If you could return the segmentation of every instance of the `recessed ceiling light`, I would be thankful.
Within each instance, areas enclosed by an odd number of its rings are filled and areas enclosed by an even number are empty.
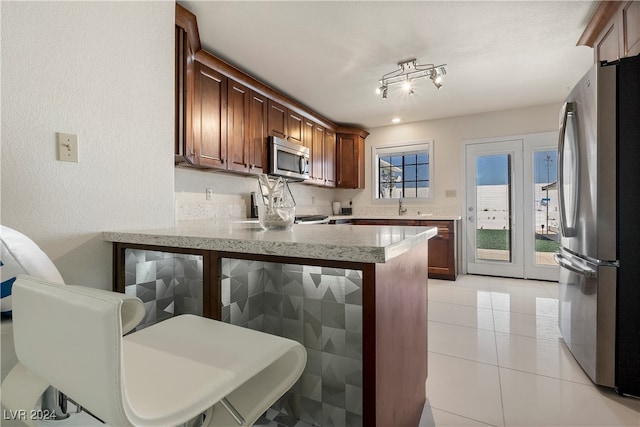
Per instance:
[[[401,122],[401,119],[397,117],[394,118],[390,121],[395,124]]]

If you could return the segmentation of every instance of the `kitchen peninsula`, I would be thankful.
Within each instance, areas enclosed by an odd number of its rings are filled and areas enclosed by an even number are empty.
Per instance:
[[[427,261],[428,240],[437,234],[436,227],[325,225],[295,225],[288,231],[263,231],[258,224],[245,221],[214,222],[186,221],[172,228],[104,233],[104,239],[114,244],[114,290],[140,296],[148,310],[142,326],[176,314],[194,313],[294,339],[305,345],[309,358],[301,380],[273,407],[278,411],[316,425],[417,426],[424,403],[427,372]]]

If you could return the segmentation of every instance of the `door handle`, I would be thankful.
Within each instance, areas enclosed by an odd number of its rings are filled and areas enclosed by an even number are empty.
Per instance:
[[[597,277],[597,272],[593,269],[587,267],[581,266],[576,265],[572,263],[560,254],[555,252],[554,259],[559,266],[580,275],[585,276],[591,278]]]

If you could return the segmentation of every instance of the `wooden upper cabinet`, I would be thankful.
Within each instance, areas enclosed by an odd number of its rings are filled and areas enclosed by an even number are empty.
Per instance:
[[[277,102],[273,100],[269,99],[268,105],[269,113],[268,122],[269,120],[269,135],[278,137],[304,146],[304,121],[301,115]]]
[[[275,136],[308,147],[310,151],[310,165],[311,179],[307,183],[325,186],[347,188],[364,188],[364,139],[369,134],[358,129],[342,128],[339,136],[335,131],[337,125],[201,48],[195,15],[176,3],[175,40],[175,115],[175,162],[202,168],[211,168],[246,174],[259,174],[268,171],[268,136]]]
[[[337,155],[336,168],[336,186],[339,188],[345,188],[360,189],[364,188],[365,182],[364,142],[369,133],[359,129],[343,128],[339,128],[337,133],[336,150]]]
[[[579,40],[577,45],[586,45],[594,48],[594,58],[595,62],[604,61],[614,61],[620,58],[634,56],[640,54],[640,1],[601,1]]]
[[[194,89],[194,54],[201,49],[196,18],[197,17],[176,3],[175,48],[175,146],[174,152],[176,163],[185,161],[194,162],[195,158],[193,146],[192,112]]]
[[[623,52],[625,57],[635,56],[640,54],[640,1],[635,0],[627,3],[622,10],[622,19],[624,31],[623,32]]]
[[[193,118],[193,146],[195,159],[194,163],[202,167],[226,168],[225,163],[227,159],[227,78],[223,75],[201,63],[196,61],[195,66]]]
[[[288,134],[287,139],[291,142],[303,145],[303,141],[304,123],[303,119],[300,115],[296,113],[291,110],[287,110],[287,116],[288,124],[287,122]]]
[[[253,174],[260,174],[267,171],[267,149],[268,127],[268,101],[266,97],[251,90],[249,109],[248,149],[249,157],[249,172]]]
[[[311,178],[315,184],[325,185],[325,155],[324,151],[325,137],[325,128],[317,124],[313,124],[313,137],[311,153],[311,161],[312,165],[311,170]]]
[[[188,47],[186,33],[182,28],[175,26],[175,43],[176,41],[175,64],[175,146],[174,153],[176,162],[180,161],[184,158],[186,138],[186,124],[191,122],[186,117],[186,109],[187,105],[185,99],[187,94],[186,85],[187,73]]]
[[[249,112],[251,100],[251,94],[249,89],[231,79],[228,79],[227,122],[227,156],[228,160],[227,169],[242,172],[249,172]]]
[[[280,104],[270,99],[268,101],[268,121],[269,135],[281,138],[286,139],[288,134],[288,109]]]
[[[334,187],[336,186],[336,133],[326,128],[324,135],[324,168],[325,186]]]

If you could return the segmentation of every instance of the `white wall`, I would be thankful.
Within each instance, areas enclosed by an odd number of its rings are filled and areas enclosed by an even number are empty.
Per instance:
[[[506,136],[557,130],[560,104],[551,104],[505,111],[493,112],[388,126],[369,130],[370,134],[366,140],[365,151],[366,172],[365,177],[366,190],[340,190],[336,196],[339,201],[353,200],[355,211],[360,213],[379,212],[386,209],[390,212],[397,212],[397,201],[390,204],[372,203],[371,147],[393,143],[408,142],[424,140],[434,140],[434,175],[433,186],[436,195],[433,200],[427,203],[412,203],[407,199],[404,204],[412,211],[422,210],[446,213],[453,212],[459,214],[463,203],[462,162],[461,142],[467,140]],[[445,197],[445,190],[456,190],[456,197]]]
[[[107,289],[112,287],[111,245],[102,241],[101,232],[106,230],[173,225],[174,216],[173,199],[174,177],[173,159],[174,119],[174,2],[144,2],[1,2],[2,46],[2,124],[1,219],[3,224],[21,231],[33,238],[54,261],[67,283],[81,283]],[[79,138],[80,163],[55,161],[55,132],[75,133]]]

